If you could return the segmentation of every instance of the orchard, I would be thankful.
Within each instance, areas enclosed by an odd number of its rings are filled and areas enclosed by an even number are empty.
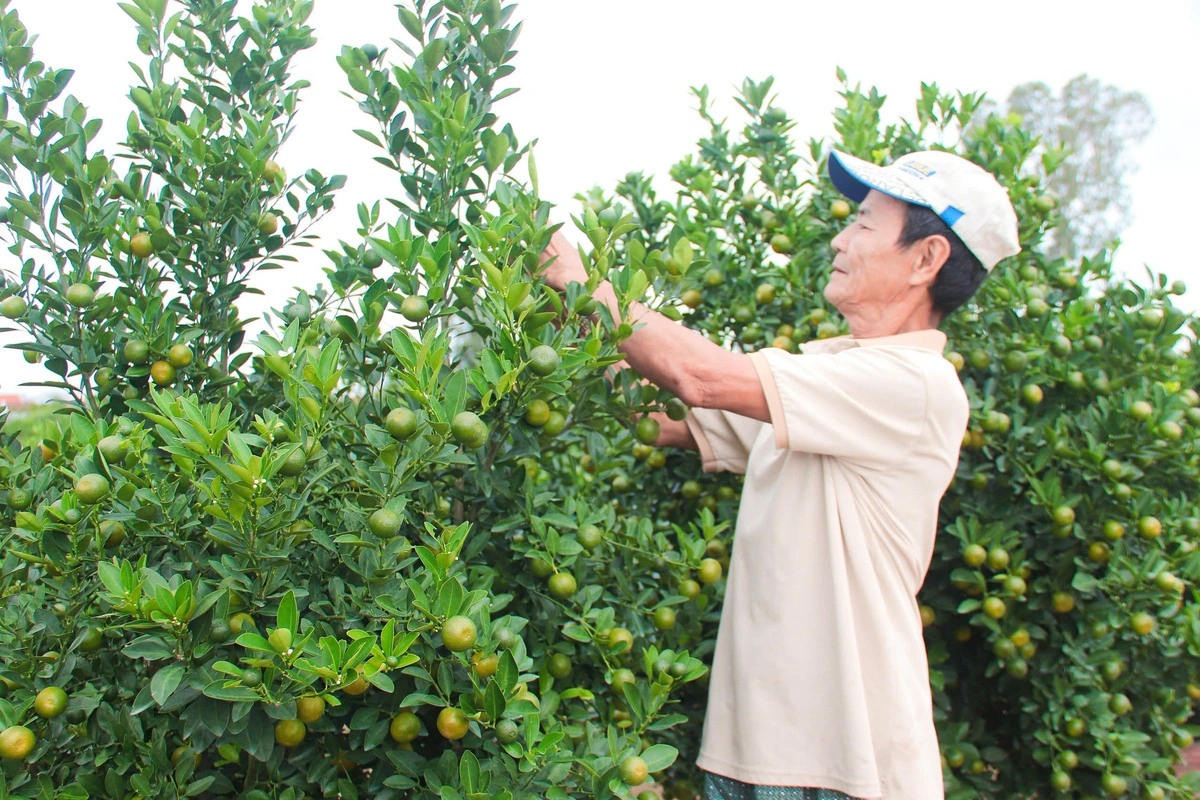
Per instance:
[[[880,163],[938,141],[988,168],[1008,187],[1021,220],[1023,253],[998,267],[974,302],[943,324],[973,412],[921,603],[949,799],[1192,797],[1174,771],[1200,691],[1197,433],[1195,321],[1171,303],[1184,288],[1155,273],[1139,284],[1114,275],[1106,252],[1070,264],[1041,254],[1060,216],[1040,180],[1060,162],[1010,119],[979,114],[980,97],[924,86],[914,120],[882,125],[882,97],[845,83],[834,142],[812,140],[801,153],[767,82],[746,81],[737,100],[749,121],[736,133],[711,116],[707,89],[696,93],[711,133],[670,171],[679,194],[663,201],[642,173],[585,195],[577,216],[540,200],[533,151],[498,114],[513,72],[517,7],[494,0],[403,1],[389,44],[346,47],[337,61],[363,117],[353,125],[397,179],[396,201],[360,206],[357,237],[323,252],[326,281],[289,297],[253,342],[237,309],[255,274],[296,261],[345,179],[279,160],[304,92],[290,61],[314,42],[309,1],[266,0],[238,18],[233,2],[140,0],[127,5],[141,53],[119,154],[93,146],[100,125],[67,90],[69,71],[39,62],[11,1],[0,0],[5,122],[0,136],[6,340],[50,371],[48,383],[71,398],[51,435],[32,439],[0,427],[0,795],[16,798],[545,798],[629,796],[654,780],[671,800],[696,797],[695,759],[740,487],[737,475],[703,475],[696,455],[657,448],[656,411],[680,420],[688,409],[617,365],[630,328],[600,311],[590,292],[607,277],[625,305],[638,299],[731,348],[784,347],[846,333],[822,297],[834,236],[854,211],[822,177],[830,146]],[[538,279],[539,255],[569,215],[593,277],[558,294]]]

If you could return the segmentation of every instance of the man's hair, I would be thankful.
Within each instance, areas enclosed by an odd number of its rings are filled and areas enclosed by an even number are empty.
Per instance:
[[[930,289],[934,307],[943,319],[971,298],[981,285],[987,274],[980,261],[942,219],[930,208],[907,202],[905,223],[898,240],[898,245],[906,248],[923,239],[935,235],[943,235],[950,244],[950,253]]]

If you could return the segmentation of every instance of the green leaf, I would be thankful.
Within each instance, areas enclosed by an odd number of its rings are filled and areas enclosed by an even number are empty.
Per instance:
[[[444,57],[447,51],[448,45],[446,39],[435,39],[429,43],[422,53],[420,57],[425,66],[431,70],[436,69]]]
[[[161,668],[154,676],[151,681],[151,695],[161,707],[178,687],[184,676],[185,672],[184,665],[176,663]]]
[[[480,775],[480,769],[478,759],[472,751],[466,750],[462,755],[460,761],[460,778],[464,791],[469,794],[473,794],[478,791],[478,786]]]
[[[674,260],[678,265],[681,271],[686,271],[693,261],[694,253],[691,243],[685,238],[681,238],[675,244],[672,251],[672,256]]]
[[[501,166],[510,149],[510,141],[506,133],[500,133],[491,139],[486,148],[486,162],[489,173],[494,171]]]
[[[675,747],[664,744],[655,744],[641,753],[641,757],[645,762],[650,772],[659,772],[668,768],[674,763],[678,756],[678,751]]]
[[[538,175],[534,153],[534,149],[530,146],[528,153],[528,169],[531,183],[532,191],[535,197],[539,196],[539,190]]]
[[[631,302],[640,300],[649,284],[649,279],[644,271],[638,270],[632,277],[629,282],[629,287],[625,297]]]
[[[256,702],[261,699],[256,692],[248,688],[240,686],[225,687],[225,681],[218,680],[208,684],[201,692],[207,697],[228,702]]]
[[[151,661],[173,658],[175,652],[162,640],[152,635],[144,635],[134,640],[122,649],[122,653],[129,658],[144,659]]]
[[[511,652],[506,650],[501,655],[495,679],[499,684],[506,696],[510,693],[517,684],[519,672],[514,658]]]
[[[492,720],[500,720],[506,707],[506,704],[503,691],[495,679],[488,683],[484,698],[484,710]]]
[[[407,32],[420,42],[423,42],[424,36],[424,29],[420,19],[415,13],[408,9],[402,7],[398,9],[399,19],[401,23]]]
[[[120,2],[119,7],[123,10],[141,27],[148,33],[152,33],[156,32],[156,26],[153,19],[145,12],[133,5]]]
[[[352,69],[347,72],[347,78],[351,88],[360,93],[366,95],[370,95],[370,82],[366,74],[361,69]]]
[[[294,591],[289,589],[285,594],[281,600],[277,620],[278,627],[288,629],[294,633],[297,632],[299,625],[299,620]]]

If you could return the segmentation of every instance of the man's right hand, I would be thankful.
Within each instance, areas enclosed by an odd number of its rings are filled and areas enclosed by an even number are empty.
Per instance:
[[[539,258],[543,268],[543,274],[547,284],[557,291],[563,291],[570,282],[586,283],[588,279],[587,271],[575,247],[558,231],[553,236],[549,245]]]

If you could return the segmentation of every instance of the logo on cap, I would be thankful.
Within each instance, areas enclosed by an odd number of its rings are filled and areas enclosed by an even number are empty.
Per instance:
[[[918,161],[913,160],[909,160],[895,165],[906,172],[907,172],[920,179],[928,178],[938,174],[936,170]]]

